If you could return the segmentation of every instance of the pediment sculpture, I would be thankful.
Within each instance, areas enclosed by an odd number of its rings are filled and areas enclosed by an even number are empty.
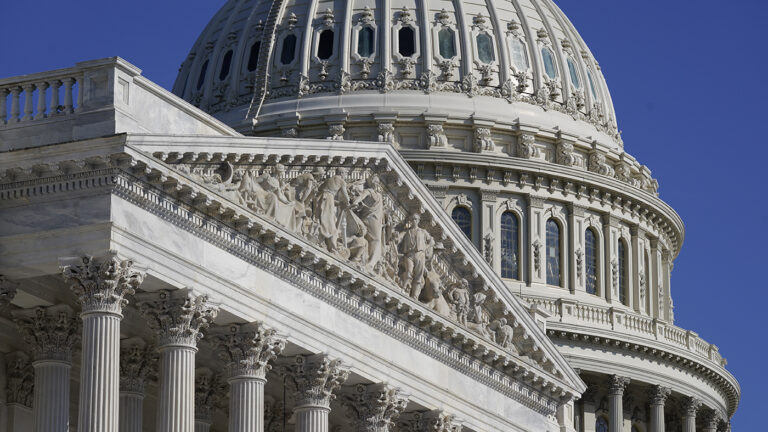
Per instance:
[[[266,218],[367,274],[379,279],[443,316],[513,353],[518,353],[513,326],[503,315],[487,305],[487,294],[475,289],[452,265],[445,247],[424,225],[418,212],[407,212],[376,173],[369,167],[321,166],[286,166],[281,163],[237,165],[224,162],[219,164],[179,164],[178,168],[220,194]]]

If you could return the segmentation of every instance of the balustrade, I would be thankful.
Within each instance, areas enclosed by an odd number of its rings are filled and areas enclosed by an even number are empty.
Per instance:
[[[0,126],[32,121],[37,121],[61,115],[71,114],[76,112],[82,92],[79,85],[82,80],[82,73],[75,68],[62,71],[57,71],[49,76],[42,76],[11,78],[0,80]],[[62,87],[64,92],[63,106],[60,102],[60,94]],[[75,91],[79,92],[76,98]]]

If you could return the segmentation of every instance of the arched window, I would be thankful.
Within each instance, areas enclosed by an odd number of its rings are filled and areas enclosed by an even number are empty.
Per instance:
[[[207,59],[202,66],[199,75],[196,87],[197,91],[201,89],[204,83],[206,75],[209,62]]]
[[[438,33],[438,38],[439,50],[440,56],[446,59],[453,59],[456,55],[455,38],[455,34],[453,30],[449,28],[442,28]]]
[[[282,48],[281,53],[280,60],[283,65],[287,65],[293,62],[295,54],[297,39],[296,35],[292,34],[288,34],[283,40]]]
[[[249,55],[247,66],[247,71],[251,72],[255,71],[258,65],[258,60],[260,49],[260,41],[257,41],[252,44]]]
[[[230,71],[233,52],[232,50],[228,50],[224,56],[222,62],[219,75],[219,80],[222,81],[226,79]]]
[[[598,417],[596,421],[595,430],[597,432],[609,432],[609,428],[608,421],[603,417]]]
[[[581,82],[578,74],[576,65],[573,59],[569,57],[567,61],[570,77],[572,83],[576,89],[581,89]]]
[[[359,30],[358,35],[357,54],[362,57],[370,57],[374,53],[375,39],[375,33],[372,27],[363,27]]]
[[[551,79],[555,79],[557,76],[557,68],[556,70],[554,55],[550,49],[544,46],[541,50],[542,54],[542,58],[546,75]]]
[[[503,278],[520,279],[519,268],[519,263],[520,225],[518,217],[513,212],[507,211],[502,214],[501,221],[501,274]]]
[[[327,29],[321,32],[319,37],[317,51],[317,57],[321,60],[326,60],[330,58],[333,54],[334,34],[333,30]]]
[[[526,48],[524,42],[520,39],[516,38],[512,38],[510,42],[511,56],[512,65],[519,71],[524,71],[528,69],[528,64],[527,53]]]
[[[486,64],[490,63],[495,60],[495,57],[493,47],[493,42],[490,36],[484,33],[479,33],[481,34],[477,34],[476,39],[477,46],[478,58],[481,62]]]
[[[592,228],[588,228],[585,233],[585,256],[586,292],[590,294],[596,295],[598,287],[598,272],[597,263],[598,251],[597,236],[595,232]]]
[[[554,219],[549,219],[546,224],[546,284],[560,286],[561,284],[561,259],[560,255],[561,251],[561,242],[560,227]]]
[[[644,256],[644,265],[645,287],[645,297],[646,305],[643,305],[647,313],[650,311],[650,285],[651,287],[650,278],[650,260],[647,251]]]
[[[410,57],[414,55],[415,51],[415,36],[414,29],[410,27],[401,27],[398,32],[398,51],[401,56],[406,57]]]
[[[467,208],[463,207],[457,207],[453,209],[452,214],[451,213],[452,218],[459,227],[462,232],[470,239],[472,238],[471,216],[471,212]]]
[[[624,240],[620,238],[618,245],[618,277],[619,299],[622,304],[627,304],[628,297],[626,292],[627,288],[627,248]]]

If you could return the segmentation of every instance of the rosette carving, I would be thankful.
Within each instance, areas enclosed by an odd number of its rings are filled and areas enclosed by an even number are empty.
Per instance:
[[[155,293],[143,293],[137,296],[139,310],[142,316],[146,318],[149,325],[157,334],[159,347],[170,345],[184,345],[194,347],[202,337],[202,330],[206,329],[215,318],[218,312],[218,306],[211,303],[206,295],[195,296],[188,289],[172,291],[161,290]]]
[[[71,352],[80,335],[80,323],[69,306],[62,305],[26,309],[13,312],[14,320],[18,326],[24,340],[32,347],[34,361],[49,360],[55,360],[71,362]]]
[[[65,280],[69,283],[71,288],[76,295],[84,313],[93,312],[108,312],[120,314],[127,301],[124,297],[135,293],[135,289],[144,281],[144,273],[135,269],[131,260],[120,260],[114,255],[107,258],[100,263],[90,256],[81,257],[81,264],[65,266],[62,270]]]
[[[217,328],[213,337],[217,350],[218,355],[227,365],[229,378],[245,376],[264,378],[266,373],[271,369],[270,363],[281,353],[285,346],[284,340],[278,338],[275,330],[267,327],[260,322],[243,325],[234,324],[224,327]]]

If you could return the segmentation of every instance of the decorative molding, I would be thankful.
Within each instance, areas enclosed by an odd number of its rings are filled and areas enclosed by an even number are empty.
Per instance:
[[[4,275],[0,275],[0,308],[4,308],[10,305],[17,292],[18,284],[8,279]]]

